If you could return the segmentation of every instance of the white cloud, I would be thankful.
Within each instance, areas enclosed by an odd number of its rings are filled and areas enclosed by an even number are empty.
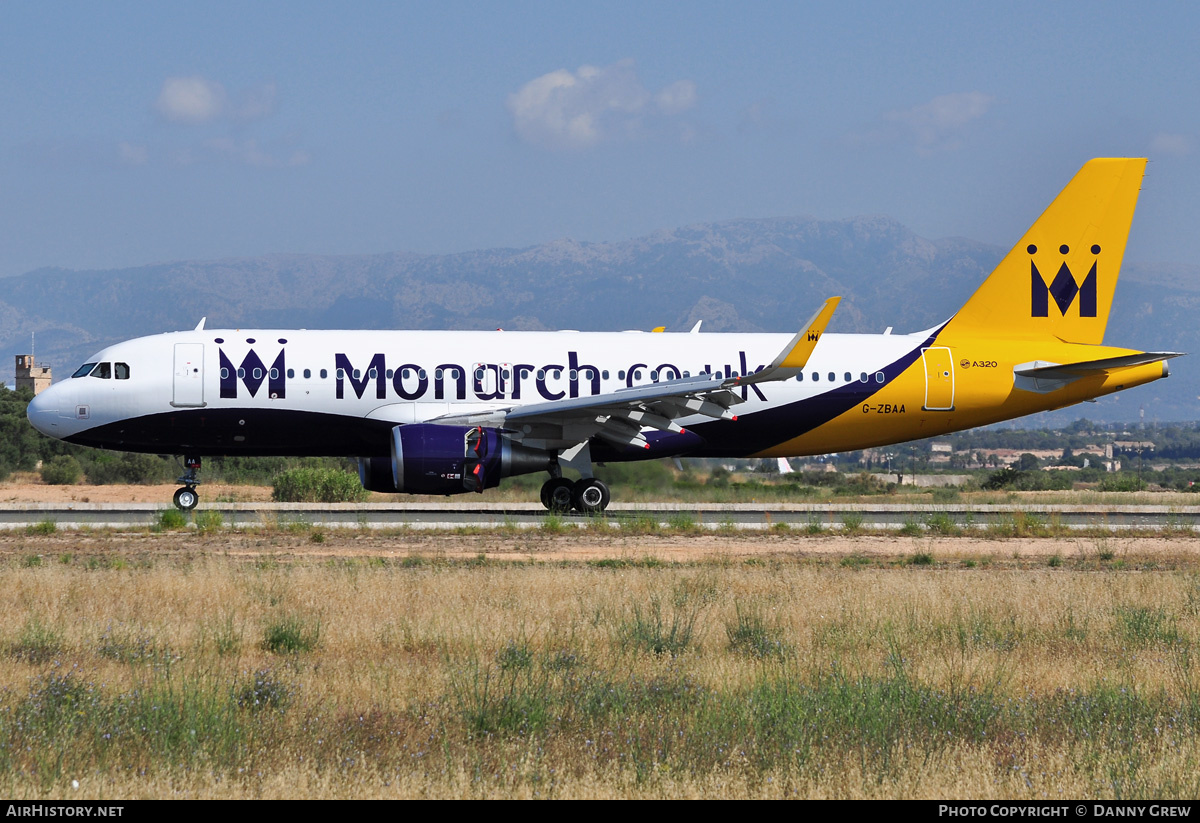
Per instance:
[[[1154,155],[1178,157],[1190,154],[1193,149],[1193,139],[1186,135],[1173,133],[1158,133],[1150,141],[1150,153]]]
[[[946,94],[936,97],[928,102],[909,109],[888,112],[883,119],[894,127],[892,133],[881,136],[912,140],[919,153],[926,154],[940,151],[957,149],[961,146],[965,129],[972,123],[985,115],[995,103],[995,97],[977,91]]]
[[[232,98],[221,84],[201,76],[186,76],[166,77],[154,106],[160,115],[170,122],[195,125],[221,120],[244,122],[262,119],[271,116],[276,110],[277,86],[271,82],[240,91]]]
[[[695,105],[697,97],[695,83],[689,80],[680,80],[666,87],[655,96],[656,104],[661,112],[668,115],[678,114],[689,109]]]
[[[223,160],[246,166],[264,168],[295,167],[307,165],[312,161],[309,153],[302,149],[289,149],[284,145],[265,146],[255,139],[235,139],[227,137],[220,137],[207,140],[203,144],[203,149],[200,153],[190,152],[176,155],[176,162],[181,165],[190,165],[207,160]]]
[[[633,59],[625,59],[606,67],[582,66],[575,73],[562,69],[534,78],[508,97],[507,104],[518,135],[528,142],[556,149],[584,149],[609,140],[635,138],[645,131],[648,118],[676,116],[696,104],[696,85],[688,80],[677,81],[652,96],[637,76]]]
[[[216,119],[224,114],[227,105],[225,90],[221,85],[200,76],[168,77],[164,82],[156,103],[156,108],[162,117],[172,122],[187,124],[202,124]]]
[[[168,151],[156,151],[154,156],[164,156],[175,165],[188,166],[201,163],[224,162],[253,167],[272,168],[308,165],[312,160],[308,152],[295,146],[291,138],[267,140],[265,144],[258,138],[245,136],[247,131],[262,130],[248,124],[273,116],[277,107],[277,87],[273,81],[228,94],[222,85],[199,75],[170,77],[165,80],[155,105],[162,118],[174,123],[209,126],[205,133],[211,135],[201,142],[178,146]],[[128,164],[140,164],[149,160],[149,152],[145,147],[122,143],[119,148],[122,161]]]

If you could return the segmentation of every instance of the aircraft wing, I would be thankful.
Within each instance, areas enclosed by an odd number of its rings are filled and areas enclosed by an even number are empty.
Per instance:
[[[841,298],[829,299],[768,366],[755,373],[733,377],[705,374],[619,389],[604,394],[523,405],[472,414],[443,416],[427,422],[451,424],[494,425],[519,432],[518,438],[580,443],[594,436],[619,446],[651,447],[642,432],[643,428],[676,433],[685,433],[676,420],[696,415],[735,421],[738,417],[730,408],[744,401],[735,390],[743,386],[791,379],[805,366]]]

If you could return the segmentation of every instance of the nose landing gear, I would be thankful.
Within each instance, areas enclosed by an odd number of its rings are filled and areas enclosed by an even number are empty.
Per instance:
[[[195,487],[199,484],[198,473],[201,466],[201,458],[184,456],[185,473],[177,480],[184,485],[173,494],[173,504],[182,511],[189,511],[195,507],[199,501],[199,497]]]

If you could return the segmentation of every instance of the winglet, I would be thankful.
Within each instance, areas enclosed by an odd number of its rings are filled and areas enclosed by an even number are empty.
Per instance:
[[[204,329],[205,323],[207,318],[206,316],[201,318],[199,322],[193,331],[200,331]]]
[[[786,380],[798,373],[806,364],[819,341],[840,301],[841,297],[830,297],[823,305],[809,320],[769,365],[757,372],[732,379],[730,383],[736,385],[749,385],[772,381]]]
[[[794,337],[787,348],[779,354],[768,368],[779,368],[800,369],[804,367],[824,332],[840,301],[840,296],[828,298],[821,308],[817,311]]]

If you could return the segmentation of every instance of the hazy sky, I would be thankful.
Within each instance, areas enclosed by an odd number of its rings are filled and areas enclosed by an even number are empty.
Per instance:
[[[1134,260],[1200,262],[1200,5],[1192,3],[569,3],[222,3],[12,2],[0,3],[0,276],[47,266],[97,268],[280,252],[363,253],[402,250],[436,253],[496,246],[522,247],[558,238],[618,240],[693,222],[762,216],[887,214],[927,237],[962,236],[1006,246],[1012,244],[1085,160],[1094,156],[1137,155],[1151,158],[1128,253]]]

